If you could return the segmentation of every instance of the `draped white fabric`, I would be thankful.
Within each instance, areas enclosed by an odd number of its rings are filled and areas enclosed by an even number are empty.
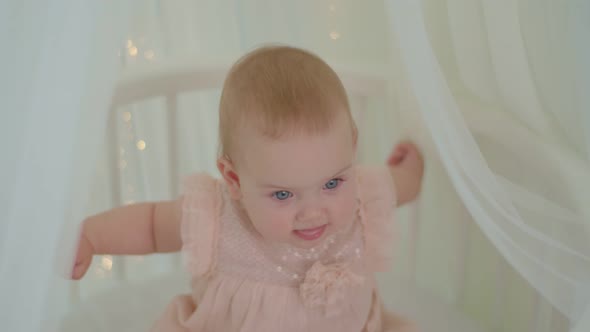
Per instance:
[[[571,107],[564,110],[542,105],[532,76],[523,38],[523,31],[520,24],[521,17],[527,18],[527,12],[520,12],[529,4],[510,1],[448,1],[450,28],[459,71],[459,81],[447,81],[429,41],[423,6],[419,1],[392,0],[387,2],[404,72],[430,134],[455,188],[475,221],[506,259],[515,268],[558,309],[576,324],[590,305],[590,256],[589,219],[582,200],[589,198],[590,170],[584,153],[586,141],[575,141],[580,153],[560,153],[572,148],[571,144],[558,144],[557,131],[545,110],[547,108],[560,119],[559,123],[570,133],[568,137],[584,138],[587,128],[587,123],[567,120],[570,115],[582,119],[589,105],[580,105],[578,100],[569,100]],[[464,112],[490,112],[486,103],[490,103],[501,112],[505,110],[519,118],[523,123],[522,131],[532,129],[531,138],[548,154],[554,153],[571,167],[566,169],[571,180],[580,181],[581,200],[569,200],[575,205],[571,211],[518,184],[520,178],[509,179],[493,172],[481,154],[474,136],[479,134],[477,125],[468,125],[461,113],[465,107],[471,107]],[[557,56],[561,61],[577,53],[581,46],[574,40],[569,40],[575,42],[565,44]],[[561,97],[559,82],[543,82],[547,99]],[[476,102],[470,104],[462,103],[463,95],[453,92],[464,87]],[[504,130],[504,123],[487,120],[481,125],[493,130]],[[582,11],[588,7],[581,3],[572,2],[565,6],[570,11]],[[539,67],[555,70],[546,60]],[[534,28],[551,30],[552,26],[535,25]],[[485,119],[486,114],[472,114],[472,118]],[[574,78],[574,84],[579,73],[570,72],[568,79]],[[582,74],[590,63],[580,64]],[[534,30],[532,39],[538,38],[540,32]],[[507,145],[519,146],[520,142],[506,142]],[[560,204],[564,198],[560,197],[555,199]],[[530,151],[518,151],[526,156]],[[548,176],[557,177],[557,172]],[[545,4],[548,11],[551,4]]]
[[[373,1],[335,0],[320,4],[316,1],[223,1],[191,0],[136,3],[105,1],[93,3],[65,0],[46,3],[13,0],[0,4],[0,40],[5,51],[0,54],[1,163],[0,168],[0,325],[10,331],[49,331],[69,300],[68,283],[59,277],[64,264],[70,261],[78,221],[87,214],[132,201],[172,197],[178,190],[175,179],[160,174],[182,175],[199,169],[214,171],[216,109],[218,91],[183,95],[173,103],[178,112],[173,120],[163,111],[171,101],[160,97],[114,111],[107,122],[109,105],[120,64],[129,72],[165,61],[190,61],[227,64],[244,51],[264,42],[282,42],[311,49],[330,61],[352,65],[367,72],[391,71],[392,100],[373,100],[363,119],[363,160],[380,162],[393,144],[393,137],[410,136],[421,144],[429,162],[420,213],[419,263],[400,258],[400,265],[416,273],[416,284],[435,289],[454,304],[487,312],[490,328],[521,331],[519,323],[499,324],[493,320],[510,320],[510,315],[498,313],[481,303],[470,300],[481,286],[509,287],[510,280],[479,244],[477,234],[469,245],[458,241],[474,221],[495,249],[535,290],[572,321],[572,332],[590,331],[590,209],[586,203],[590,197],[590,63],[590,2],[583,0],[554,1],[550,0],[399,0]],[[133,280],[171,269],[168,258],[125,258],[99,257],[80,286],[82,292],[96,292],[114,285],[117,273]],[[468,270],[473,277],[447,277],[449,266],[469,259],[474,256]],[[169,147],[175,140],[181,160],[171,161]],[[533,326],[530,331],[551,331],[551,326]],[[441,259],[441,252],[464,257]],[[359,108],[367,101],[353,100],[353,108]],[[487,280],[469,281],[488,272]],[[261,16],[260,5],[270,13]],[[106,145],[101,145],[107,127]]]
[[[10,1],[0,3],[2,54],[0,88],[2,148],[0,203],[2,213],[0,227],[0,312],[2,331],[53,331],[63,302],[67,301],[67,285],[62,277],[65,264],[70,261],[76,230],[74,221],[84,217],[91,165],[96,158],[96,150],[102,140],[108,106],[117,72],[116,46],[123,35],[127,3],[106,1],[89,3],[76,1],[39,2],[35,1]]]

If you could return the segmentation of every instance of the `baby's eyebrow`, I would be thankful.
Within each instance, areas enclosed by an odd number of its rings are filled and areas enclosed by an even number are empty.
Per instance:
[[[352,166],[354,165],[350,164],[349,165],[337,172],[332,176],[329,178],[332,178],[338,175],[347,171],[351,168],[352,168]]]
[[[287,187],[279,185],[269,184],[261,184],[261,188],[266,189],[271,189],[280,191],[283,190],[287,191],[292,190]]]
[[[292,190],[289,188],[284,186],[271,184],[262,184],[261,187],[265,189],[286,190],[284,191]],[[349,164],[349,165],[340,170],[332,175],[332,176],[328,177],[323,181],[327,181],[347,171],[351,168],[352,168],[353,164]]]
[[[266,184],[262,183],[259,185],[261,188],[268,189],[285,190],[289,190],[290,189],[284,186],[272,184]]]

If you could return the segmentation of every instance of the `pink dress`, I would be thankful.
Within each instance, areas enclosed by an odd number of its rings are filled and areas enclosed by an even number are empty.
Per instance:
[[[238,215],[223,182],[204,174],[199,174],[189,177],[185,184],[182,225],[183,253],[186,265],[192,276],[192,294],[177,297],[169,304],[164,313],[154,325],[151,331],[254,331],[258,332],[293,331],[336,331],[341,332],[414,331],[411,324],[384,310],[376,291],[374,272],[388,270],[392,251],[392,226],[395,197],[393,184],[388,169],[384,168],[358,168],[358,217],[351,227],[330,235],[317,247],[305,250],[283,245],[271,245],[261,240]]]

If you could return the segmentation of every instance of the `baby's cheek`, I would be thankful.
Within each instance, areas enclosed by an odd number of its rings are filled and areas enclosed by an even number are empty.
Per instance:
[[[289,235],[292,229],[291,221],[288,213],[280,211],[268,210],[263,212],[264,214],[261,218],[265,232],[268,236],[273,237],[274,240],[279,240],[283,239]]]
[[[336,203],[332,208],[336,217],[336,221],[340,223],[344,223],[349,222],[353,220],[357,210],[357,201],[355,195],[343,195]]]
[[[276,221],[272,224],[274,224],[278,232],[279,231],[290,231],[292,227],[293,218],[291,213],[288,211],[281,211],[279,212],[274,214],[273,220]]]
[[[291,224],[288,220],[282,219],[278,222],[273,223],[273,232],[278,238],[282,239],[286,239],[290,234],[292,230]]]

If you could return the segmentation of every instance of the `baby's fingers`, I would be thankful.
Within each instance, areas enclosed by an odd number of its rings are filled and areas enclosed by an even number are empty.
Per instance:
[[[72,279],[77,280],[81,279],[85,274],[88,269],[91,262],[91,259],[83,259],[79,261],[77,260],[72,272],[72,276],[71,274]]]

